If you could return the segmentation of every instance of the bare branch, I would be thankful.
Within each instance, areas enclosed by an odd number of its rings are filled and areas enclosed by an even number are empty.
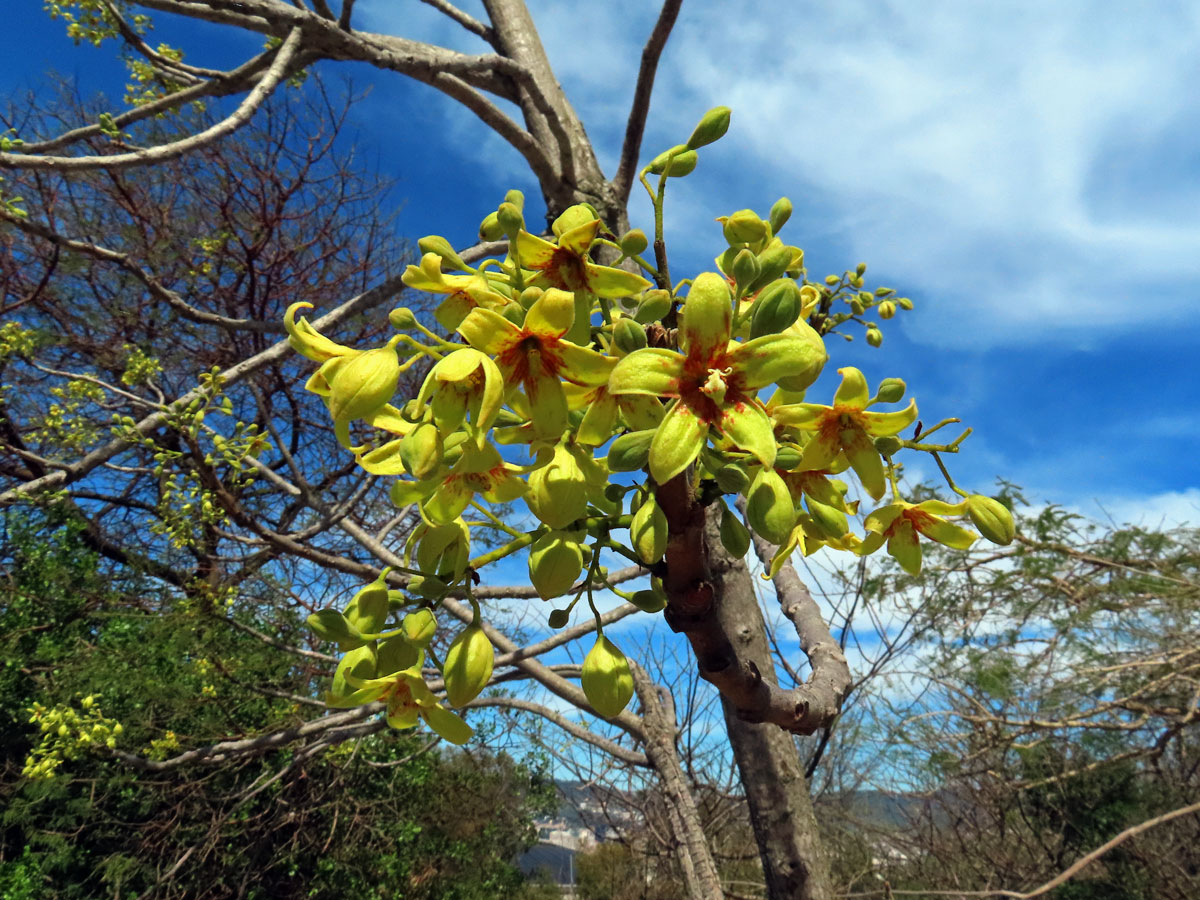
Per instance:
[[[496,39],[495,32],[490,27],[464,12],[445,0],[421,0],[426,4],[436,9],[452,19],[468,31],[478,36],[495,47]]]
[[[617,171],[613,180],[613,188],[620,203],[625,204],[628,200],[640,151],[658,63],[684,0],[665,0],[654,28],[642,51],[641,62]]]
[[[302,32],[296,27],[288,35],[270,67],[233,114],[203,131],[184,139],[156,147],[107,156],[49,157],[26,154],[0,153],[0,168],[19,168],[65,172],[85,171],[99,169],[116,170],[155,163],[173,159],[220,139],[244,126],[275,89],[291,72],[301,42]]]
[[[647,768],[650,764],[644,754],[626,748],[588,729],[549,707],[519,698],[498,696],[479,698],[467,704],[464,708],[498,707],[516,709],[537,714],[548,720],[567,733],[594,746],[613,757],[629,764]]]

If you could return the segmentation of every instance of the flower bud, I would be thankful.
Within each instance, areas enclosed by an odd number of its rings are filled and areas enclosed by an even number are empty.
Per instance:
[[[623,253],[629,256],[635,256],[640,254],[648,248],[648,239],[644,232],[640,229],[633,229],[621,237],[618,243]]]
[[[464,270],[468,267],[445,238],[437,235],[431,235],[418,239],[418,246],[422,253],[435,253],[443,260],[453,268],[459,270]]]
[[[376,677],[383,677],[409,668],[417,663],[419,652],[416,646],[401,635],[397,635],[380,643],[377,653],[376,672]]]
[[[754,243],[766,237],[767,224],[751,210],[745,209],[736,212],[727,217],[720,217],[716,220],[722,223],[724,237],[730,245]]]
[[[409,592],[426,599],[436,600],[445,596],[449,589],[447,584],[441,579],[433,575],[420,575],[411,578],[408,585]]]
[[[756,532],[774,544],[783,545],[788,539],[796,520],[794,505],[786,485],[773,468],[762,468],[748,491],[746,514],[750,524]]]
[[[783,445],[778,447],[774,466],[777,470],[790,471],[794,469],[799,465],[803,455],[801,451],[795,447],[787,445]]]
[[[408,307],[403,307],[392,310],[389,314],[389,323],[391,327],[398,331],[406,331],[415,328],[417,324],[417,320],[415,314]]]
[[[479,230],[479,238],[483,241],[497,241],[504,237],[504,231],[499,222],[498,213],[494,212],[487,215],[481,223]]]
[[[772,207],[769,214],[769,223],[773,234],[777,234],[790,218],[793,211],[793,207],[791,202],[788,198],[784,197],[778,200]]]
[[[973,524],[985,538],[998,545],[1009,545],[1015,538],[1015,525],[1011,511],[996,499],[981,495],[973,495],[967,499],[967,512]]]
[[[782,279],[774,282],[764,289],[752,306],[750,333],[751,339],[767,335],[780,333],[792,325],[799,317],[802,303],[799,287],[791,279]]]
[[[668,525],[666,516],[657,502],[652,494],[642,504],[632,518],[630,529],[631,545],[645,564],[650,565],[661,559],[666,549],[668,534]]]
[[[523,211],[524,201],[524,193],[517,189],[511,189],[504,195],[504,202],[509,203],[516,207],[518,210]]]
[[[517,234],[524,229],[524,219],[520,209],[511,203],[506,202],[501,204],[497,212],[497,221],[502,231],[511,240],[515,240]]]
[[[750,249],[742,249],[735,256],[732,263],[732,274],[739,287],[744,291],[755,281],[759,274],[759,264],[756,256]]]
[[[722,466],[714,473],[714,477],[719,487],[724,493],[735,494],[743,492],[751,482],[744,468],[736,464],[727,464]]]
[[[436,632],[437,624],[433,613],[427,609],[419,609],[405,616],[401,626],[407,639],[416,645],[426,647]]]
[[[673,148],[658,155],[650,164],[648,169],[651,174],[666,174],[671,177],[681,177],[690,174],[695,168],[698,161],[698,155],[692,150],[688,150],[685,145],[678,145]],[[668,159],[670,163],[668,168]]]
[[[365,634],[374,634],[382,631],[388,614],[388,588],[382,580],[376,580],[359,590],[351,600],[345,611],[345,618],[353,628]]]
[[[630,432],[615,439],[609,449],[607,463],[610,472],[620,472],[635,471],[647,466],[649,449],[656,430],[651,429],[642,431]]]
[[[331,415],[335,420],[340,421],[363,418],[376,411],[390,400],[396,390],[400,373],[399,359],[392,342],[388,346],[364,352],[342,364],[333,376],[328,402]]]
[[[598,218],[594,209],[590,204],[582,203],[572,205],[563,211],[554,221],[550,227],[557,238],[578,227],[589,224]]]
[[[856,267],[856,276],[861,278],[865,273],[867,269],[867,264],[864,262],[860,262]]]
[[[772,283],[786,272],[792,261],[794,248],[783,245],[781,241],[775,240],[757,256],[759,267],[759,275],[751,285],[751,291],[757,291]]]
[[[899,298],[896,302],[899,307],[900,308],[907,311],[911,311],[914,307],[912,299],[907,298]]]
[[[447,650],[443,670],[443,675],[447,699],[453,707],[461,707],[478,696],[491,678],[494,665],[494,650],[481,626],[473,624],[462,631]]]
[[[730,123],[731,111],[728,107],[718,106],[708,111],[702,118],[687,141],[686,148],[694,150],[719,140],[727,131]]]
[[[847,302],[851,310],[854,315],[862,315],[865,311],[865,304],[857,297],[849,299]]]
[[[749,531],[738,515],[727,507],[723,507],[719,533],[721,542],[726,551],[735,559],[742,559],[748,551],[751,543],[751,536]]]
[[[661,592],[653,590],[641,590],[634,593],[629,602],[645,612],[653,614],[662,611],[666,605],[666,598]]]
[[[647,338],[644,328],[630,317],[622,317],[614,324],[613,333],[613,341],[616,348],[623,354],[628,354],[647,346]]]
[[[440,434],[436,426],[428,422],[423,422],[400,440],[398,451],[406,469],[418,480],[424,479],[436,471],[442,462],[443,446]]]
[[[583,569],[583,551],[579,543],[568,538],[562,531],[550,531],[534,542],[529,551],[528,567],[531,583],[543,600],[548,600],[566,593],[577,581]]]
[[[660,321],[671,310],[672,300],[670,292],[663,289],[652,289],[644,293],[635,315],[636,321],[643,324]]]
[[[868,327],[865,334],[865,340],[870,346],[876,348],[880,347],[883,341],[883,337],[882,333],[878,328],[872,327]]]
[[[823,536],[833,540],[838,540],[848,532],[849,528],[847,517],[843,512],[809,497],[806,500],[807,508],[813,521]]]
[[[906,384],[902,379],[896,378],[885,378],[880,383],[875,398],[878,402],[893,403],[900,401],[904,396],[906,389]]]
[[[624,654],[606,637],[602,635],[587,656],[582,666],[581,683],[586,696],[594,709],[603,717],[612,718],[620,714],[628,704],[633,695],[633,678],[628,662]]]
[[[891,319],[895,315],[896,309],[896,304],[889,300],[884,300],[878,306],[878,313],[881,318],[885,320]]]
[[[565,446],[560,445],[555,447],[550,461],[534,470],[528,477],[529,490],[526,496],[526,502],[537,517],[544,523],[554,529],[562,529],[586,514],[587,498],[587,484],[585,476],[576,459]]]
[[[893,436],[882,436],[874,439],[873,443],[876,450],[883,456],[889,458],[903,448],[902,442],[897,438]]]
[[[548,625],[552,628],[561,628],[568,624],[569,620],[569,610],[565,609],[553,609],[548,617]]]
[[[361,635],[347,620],[340,610],[329,608],[317,611],[306,618],[307,623],[314,632],[323,639],[336,642],[343,651],[353,649],[363,644],[364,640]]]

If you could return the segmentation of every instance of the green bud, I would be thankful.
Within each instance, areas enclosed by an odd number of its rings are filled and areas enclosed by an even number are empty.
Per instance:
[[[509,203],[516,207],[518,210],[523,212],[524,200],[524,194],[520,190],[514,189],[507,191],[504,197],[504,202]]]
[[[855,315],[862,315],[865,311],[866,306],[857,296],[847,301],[852,313]]]
[[[544,601],[565,594],[577,581],[583,569],[583,549],[577,541],[569,539],[563,532],[550,531],[532,544],[529,553],[528,566],[531,583]]]
[[[409,668],[416,664],[418,659],[418,648],[401,634],[381,642],[378,648],[376,671],[377,677],[383,677]]]
[[[721,542],[726,551],[735,559],[742,559],[748,551],[751,543],[751,534],[737,514],[723,504],[719,533]]]
[[[528,477],[529,489],[525,499],[532,512],[544,523],[554,529],[563,529],[585,514],[587,503],[587,481],[577,459],[566,446],[560,445],[555,447],[550,461],[534,470]]]
[[[437,235],[431,235],[418,239],[418,246],[422,253],[433,253],[440,257],[453,268],[459,270],[464,270],[468,267],[445,238]]]
[[[354,629],[365,634],[374,634],[382,631],[388,614],[388,589],[383,581],[377,580],[359,590],[351,600],[345,611],[345,618]]]
[[[900,308],[906,311],[911,311],[914,307],[912,300],[908,298],[900,298],[895,302]]]
[[[1011,511],[996,499],[981,495],[971,495],[967,501],[967,512],[972,522],[982,535],[990,541],[999,545],[1010,545],[1015,537],[1015,525]]]
[[[730,122],[731,110],[724,106],[718,106],[708,111],[702,118],[687,141],[686,148],[694,150],[712,143],[720,139],[727,132]]]
[[[904,396],[906,389],[906,384],[902,379],[896,378],[885,378],[880,383],[875,398],[878,402],[891,403],[899,402]]]
[[[631,545],[645,564],[650,565],[661,559],[666,549],[668,534],[668,525],[666,516],[657,502],[655,497],[651,494],[633,516],[630,526]]]
[[[518,300],[520,307],[527,311],[535,302],[543,296],[544,291],[541,287],[532,286],[524,289],[519,296]]]
[[[427,609],[419,609],[405,616],[401,626],[407,639],[418,646],[426,647],[436,632],[437,624],[433,613]]]
[[[902,442],[897,438],[893,436],[882,436],[874,439],[873,444],[877,451],[883,456],[889,458],[903,448]]]
[[[782,279],[774,282],[764,289],[752,306],[750,334],[751,339],[771,334],[778,334],[791,326],[799,317],[802,305],[802,300],[799,287],[791,279]]]
[[[596,220],[598,217],[593,207],[589,204],[582,203],[572,205],[564,210],[552,223],[551,230],[559,238],[567,232]]]
[[[354,649],[364,643],[364,638],[347,620],[341,611],[327,607],[308,616],[306,621],[312,630],[320,637],[326,640],[337,642],[342,650]]]
[[[644,328],[633,319],[628,317],[620,317],[614,325],[613,332],[613,342],[618,351],[623,354],[628,354],[647,346],[647,338]]]
[[[461,707],[478,696],[491,678],[494,666],[494,650],[481,626],[473,624],[462,631],[447,650],[443,670],[444,683],[448,702],[455,707]]]
[[[601,636],[585,659],[582,667],[581,682],[585,695],[597,713],[606,718],[613,718],[620,714],[628,704],[633,694],[633,683],[632,674],[626,657],[607,637]]]
[[[400,440],[398,451],[406,470],[419,480],[429,477],[441,464],[444,451],[441,437],[436,426],[425,421]]]
[[[410,578],[408,590],[423,598],[435,600],[445,596],[449,589],[443,580],[433,575],[421,575]]]
[[[856,276],[861,278],[865,273],[867,269],[867,264],[864,262],[860,262],[856,267]]]
[[[640,254],[646,250],[648,246],[648,239],[644,232],[640,229],[633,229],[621,237],[618,242],[622,252],[629,256],[635,256]]]
[[[818,529],[831,539],[836,540],[844,536],[849,530],[848,520],[845,514],[839,510],[808,497],[806,503],[809,512]]]
[[[796,249],[783,244],[776,239],[758,255],[759,275],[751,286],[751,291],[757,291],[779,278],[786,272],[791,264]]]
[[[497,212],[497,221],[504,234],[511,240],[515,240],[517,234],[524,229],[525,223],[520,209],[512,203],[506,202],[501,204]]]
[[[732,265],[732,273],[739,287],[744,291],[755,281],[759,274],[759,264],[756,256],[750,249],[743,249],[735,255]]]
[[[778,448],[774,467],[779,470],[790,471],[794,469],[799,465],[803,455],[801,451],[793,446],[783,445]]]
[[[724,237],[730,245],[749,244],[762,240],[766,236],[767,230],[767,225],[753,210],[745,209],[736,212],[727,217],[720,217],[716,220],[722,223]]]
[[[824,280],[826,284],[831,286],[836,285],[840,282],[839,276],[833,275],[828,275]]]
[[[649,449],[655,433],[654,428],[618,436],[610,445],[607,461],[609,472],[620,472],[635,471],[647,466]]]
[[[786,197],[781,197],[772,207],[769,214],[769,222],[773,234],[777,234],[790,218],[793,211],[793,207],[791,201]]]
[[[662,289],[652,289],[644,293],[634,318],[640,323],[645,324],[659,321],[669,313],[672,305],[672,298],[669,291]]]
[[[486,216],[480,225],[478,234],[481,241],[497,241],[504,237],[504,231],[499,222],[498,213],[494,212]]]
[[[403,307],[392,310],[389,314],[389,323],[391,327],[398,331],[404,331],[412,329],[417,326],[417,320],[415,314],[408,307]]]
[[[881,331],[875,327],[868,327],[865,334],[865,340],[870,346],[876,348],[880,347],[883,341],[883,336]]]
[[[755,478],[748,492],[746,514],[750,524],[756,532],[774,544],[781,545],[786,542],[796,521],[794,505],[786,484],[773,468],[763,468]]]
[[[666,598],[662,593],[654,590],[641,590],[634,593],[629,602],[636,606],[642,611],[653,614],[662,611],[666,605]]]
[[[648,169],[651,174],[666,174],[671,177],[681,177],[690,174],[695,168],[698,161],[697,155],[694,151],[686,149],[686,145],[678,145],[673,148],[658,155],[650,164]],[[668,169],[668,159],[671,163]]]
[[[744,468],[736,464],[726,464],[715,471],[714,477],[718,485],[723,492],[729,494],[735,494],[743,492],[751,482]]]
[[[895,315],[896,309],[896,304],[889,300],[884,300],[878,306],[878,313],[881,318],[885,320],[891,319]]]
[[[389,401],[396,391],[400,373],[400,365],[393,343],[385,347],[364,352],[350,359],[338,368],[332,378],[328,400],[330,413],[335,420],[346,420],[363,418],[372,414]]]
[[[548,616],[548,625],[552,628],[561,628],[567,625],[569,621],[569,610],[565,609],[553,609]]]

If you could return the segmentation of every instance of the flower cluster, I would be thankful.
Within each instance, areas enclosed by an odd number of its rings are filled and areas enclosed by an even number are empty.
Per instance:
[[[600,553],[609,549],[660,573],[670,524],[656,497],[660,487],[681,478],[701,502],[723,504],[721,538],[730,553],[745,554],[750,534],[725,497],[742,495],[749,527],[779,547],[772,571],[795,552],[812,553],[824,546],[861,555],[885,547],[907,572],[919,571],[922,538],[965,549],[977,536],[951,519],[971,519],[993,540],[1012,539],[1007,510],[987,498],[911,503],[902,499],[895,456],[899,451],[953,452],[958,444],[930,445],[923,435],[900,436],[918,421],[915,401],[901,407],[906,385],[886,378],[873,396],[863,372],[847,366],[828,406],[805,398],[829,360],[825,335],[861,324],[871,345],[881,342],[879,324],[862,318],[873,308],[885,319],[912,304],[889,289],[864,290],[864,268],[810,282],[801,250],[778,236],[793,211],[785,198],[764,218],[746,209],[718,219],[726,245],[712,270],[672,284],[660,250],[653,264],[641,256],[649,242],[639,230],[616,236],[590,205],[573,205],[556,218],[547,237],[526,229],[523,197],[514,190],[481,225],[481,238],[506,241],[504,256],[469,265],[439,236],[421,240],[422,258],[402,276],[410,288],[436,295],[439,334],[421,325],[409,308],[394,310],[389,319],[399,333],[383,346],[363,351],[336,343],[290,309],[285,322],[293,348],[320,365],[306,386],[325,401],[339,438],[366,472],[393,478],[392,501],[416,508],[423,522],[407,539],[401,568],[360,591],[344,610],[323,609],[309,621],[345,651],[328,699],[335,706],[385,700],[389,722],[398,728],[424,722],[451,741],[466,741],[471,729],[441,703],[424,678],[439,669],[448,704],[459,708],[474,700],[492,676],[493,651],[478,611],[439,662],[432,649],[434,610],[450,591],[469,598],[475,569],[514,553],[527,553],[530,579],[542,598],[572,597],[549,618],[561,626],[578,599],[607,584]],[[598,639],[582,670],[583,688],[599,715],[617,717],[633,693],[629,664],[596,621]],[[721,107],[707,114],[688,141],[657,157],[640,176],[657,208],[665,181],[695,169],[698,149],[722,136],[729,112]],[[473,557],[471,509],[510,534],[508,544]],[[512,529],[487,507],[522,500],[538,524],[528,531]],[[415,400],[395,399],[400,372],[424,361],[429,369]],[[860,508],[842,474],[853,471],[867,499],[886,502],[850,527]],[[656,578],[649,589],[625,597],[650,610],[666,602]],[[610,533],[627,529],[628,541],[614,541]]]

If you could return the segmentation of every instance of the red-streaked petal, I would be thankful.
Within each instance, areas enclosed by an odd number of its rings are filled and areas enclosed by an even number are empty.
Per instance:
[[[902,431],[917,419],[918,413],[916,402],[912,400],[906,409],[883,413],[868,411],[863,413],[868,432],[875,436],[894,436]]]
[[[634,351],[619,361],[609,377],[609,392],[616,394],[639,394],[657,397],[672,397],[679,395],[679,381],[682,376],[684,367],[684,357],[673,351],[660,348],[647,348]]]
[[[521,330],[498,313],[484,308],[476,308],[470,312],[458,327],[457,332],[463,336],[472,347],[490,356],[497,356],[521,339]]]
[[[661,485],[682,472],[696,459],[705,443],[708,431],[708,424],[702,420],[683,402],[676,401],[656,430],[649,452],[649,463],[652,477]]]
[[[719,428],[737,447],[752,454],[765,466],[769,467],[774,464],[776,453],[776,444],[771,423],[765,413],[754,402],[741,402],[723,409]]]
[[[835,394],[834,406],[848,406],[858,409],[863,409],[869,401],[870,395],[865,377],[861,371],[854,367],[844,367],[837,371],[842,377],[842,381]]]
[[[803,382],[810,384],[817,378],[827,358],[823,347],[818,347],[802,339],[781,334],[763,336],[737,346],[726,358],[727,364],[742,376],[742,386],[748,390],[756,390],[784,379],[790,379],[792,383]]]
[[[731,337],[732,297],[728,283],[723,276],[712,272],[698,275],[691,286],[682,308],[682,324],[680,330],[680,345],[690,359],[706,362],[725,352]]]

